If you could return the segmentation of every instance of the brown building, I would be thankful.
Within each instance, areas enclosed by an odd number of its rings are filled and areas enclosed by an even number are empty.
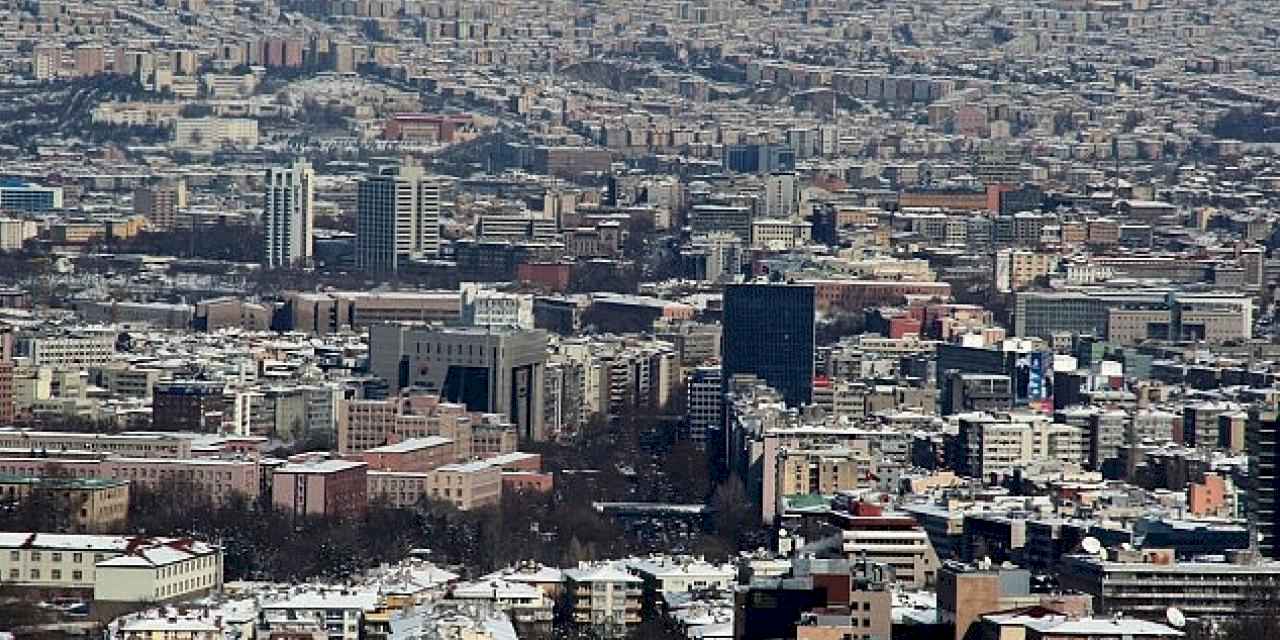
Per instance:
[[[220,431],[226,406],[224,398],[224,386],[220,383],[200,381],[174,381],[155,384],[153,389],[152,404],[152,429],[158,431],[175,431],[211,433]]]
[[[950,299],[951,293],[950,285],[945,282],[925,282],[858,280],[825,280],[821,281],[806,281],[798,284],[809,284],[815,286],[815,309],[822,313],[836,312],[861,313],[865,308],[893,304],[908,296],[922,296],[944,300]]]
[[[977,567],[956,562],[947,562],[938,575],[937,597],[940,622],[954,624],[956,640],[964,640],[971,632],[975,633],[983,615],[1028,606],[1051,606],[1053,610],[1077,616],[1086,616],[1092,613],[1092,598],[1087,595],[1055,594],[1031,594],[1030,589],[1030,572],[1022,568]]]
[[[522,263],[517,266],[517,280],[524,285],[541,287],[554,292],[563,292],[568,290],[573,268],[573,264],[567,263],[550,262],[552,263]]]
[[[398,472],[425,472],[456,461],[456,450],[453,440],[438,436],[410,439],[365,450],[361,455],[371,470]]]
[[[0,503],[24,500],[33,497],[47,501],[49,515],[55,519],[65,514],[66,520],[57,522],[54,528],[60,533],[104,533],[117,531],[124,526],[128,514],[129,500],[129,482],[110,479],[16,476],[0,476]]]
[[[279,509],[294,516],[319,516],[343,518],[353,518],[363,514],[367,505],[367,463],[342,460],[310,459],[303,462],[286,464],[274,470],[272,477],[272,497],[274,505]]]
[[[270,328],[274,310],[272,306],[248,302],[234,297],[223,297],[196,302],[193,325],[194,329],[212,332],[225,328],[238,328],[250,331],[264,331]]]
[[[991,211],[989,195],[986,191],[972,190],[925,190],[923,191],[905,191],[900,194],[898,204],[900,208],[938,208],[954,210],[975,211]]]
[[[405,321],[424,322],[453,322],[461,316],[461,295],[457,290],[433,292],[388,292],[384,293],[344,292],[312,293],[292,292],[285,294],[285,313],[291,330],[320,334],[332,333],[347,329],[360,329],[376,323]]]
[[[575,177],[590,173],[607,173],[611,167],[612,157],[608,150],[588,147],[538,147],[533,150],[533,169],[539,173],[564,177]]]
[[[163,184],[136,189],[133,198],[133,208],[135,213],[144,216],[152,227],[162,229],[172,229],[176,223],[179,209],[187,207],[187,200],[185,182],[178,180]]]

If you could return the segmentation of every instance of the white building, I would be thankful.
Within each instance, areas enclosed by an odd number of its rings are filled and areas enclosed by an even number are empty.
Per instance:
[[[314,204],[315,172],[309,163],[300,160],[287,167],[272,167],[267,170],[263,212],[264,244],[263,265],[268,268],[308,266],[313,256]]]
[[[52,334],[28,336],[23,339],[20,353],[29,357],[31,365],[39,367],[50,367],[56,369],[84,369],[107,364],[113,359],[116,348],[117,335],[115,331],[107,329],[82,328],[73,333]]]
[[[264,604],[261,609],[263,620],[268,631],[273,630],[285,631],[294,629],[299,623],[312,623],[324,632],[328,640],[360,640],[365,613],[376,609],[380,599],[376,593],[354,593],[309,591],[295,594],[281,601]]]
[[[476,283],[462,283],[462,314],[464,322],[473,326],[502,326],[534,329],[533,306],[533,295],[500,292]]]
[[[93,600],[123,602],[157,602],[187,599],[220,589],[223,581],[223,554],[220,547],[185,539],[149,538],[118,536],[25,533],[0,533],[0,580],[14,587],[39,591],[92,593]]]
[[[176,121],[174,128],[174,146],[182,148],[215,149],[223,146],[250,147],[256,146],[259,141],[258,120],[245,118],[181,118]]]
[[[776,218],[755,219],[751,226],[751,245],[755,248],[778,251],[791,249],[808,245],[812,239],[812,224],[806,221]]]
[[[22,249],[26,241],[36,237],[38,233],[38,225],[33,220],[6,218],[0,220],[0,251],[16,251]]]
[[[570,569],[563,572],[566,584],[566,591],[572,604],[572,618],[575,624],[593,629],[601,637],[619,637],[624,635],[628,626],[638,624],[641,620],[640,614],[642,589],[642,580],[609,563],[581,563],[577,569]]]
[[[696,557],[673,557],[659,556],[657,557],[624,560],[624,564],[631,573],[643,580],[645,590],[656,594],[667,593],[679,593],[712,589],[731,593],[737,578],[737,569],[733,565],[725,564],[717,565]]]

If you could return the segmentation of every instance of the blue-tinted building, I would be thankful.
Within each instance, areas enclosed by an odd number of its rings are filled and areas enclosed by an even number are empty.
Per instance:
[[[61,209],[63,205],[63,193],[61,187],[46,187],[15,179],[2,179],[0,183],[0,210],[5,210],[25,212],[42,212],[52,210]]]

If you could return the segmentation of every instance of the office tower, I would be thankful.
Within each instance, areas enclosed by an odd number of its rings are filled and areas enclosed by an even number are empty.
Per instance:
[[[811,402],[814,367],[814,290],[813,286],[773,284],[728,285],[724,293],[723,370],[723,379],[727,381],[740,374],[752,374],[762,379],[781,393],[788,405],[799,407]]]
[[[1254,409],[1249,412],[1246,439],[1246,447],[1249,463],[1248,506],[1247,510],[1251,532],[1260,554],[1268,558],[1277,559],[1276,537],[1280,530],[1280,476],[1277,472],[1277,454],[1280,447],[1280,414],[1272,410]]]
[[[765,216],[773,218],[787,218],[795,214],[798,202],[797,180],[795,173],[774,173],[767,177],[765,183],[766,199]]]
[[[405,165],[399,168],[397,173],[370,176],[360,183],[357,198],[357,221],[356,260],[358,268],[375,273],[395,273],[410,260],[436,257],[439,249],[441,208],[446,187],[443,182],[424,173],[422,167]]]
[[[264,231],[264,244],[263,265],[268,268],[283,268],[305,266],[310,263],[313,255],[314,205],[315,173],[310,164],[299,159],[289,166],[269,168],[266,175],[266,188],[263,217]]]
[[[540,330],[469,328],[450,328],[422,325],[383,324],[372,326],[369,331],[370,371],[387,382],[390,388],[397,391],[409,387],[440,395],[445,401],[462,403],[471,411],[504,414],[516,427],[521,442],[544,440],[544,395],[547,334]]]

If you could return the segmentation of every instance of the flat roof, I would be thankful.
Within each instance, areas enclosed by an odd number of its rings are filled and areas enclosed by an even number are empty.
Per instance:
[[[365,453],[405,453],[452,444],[454,442],[452,439],[440,436],[427,436],[425,437],[408,439],[398,443],[385,445],[365,450]]]

